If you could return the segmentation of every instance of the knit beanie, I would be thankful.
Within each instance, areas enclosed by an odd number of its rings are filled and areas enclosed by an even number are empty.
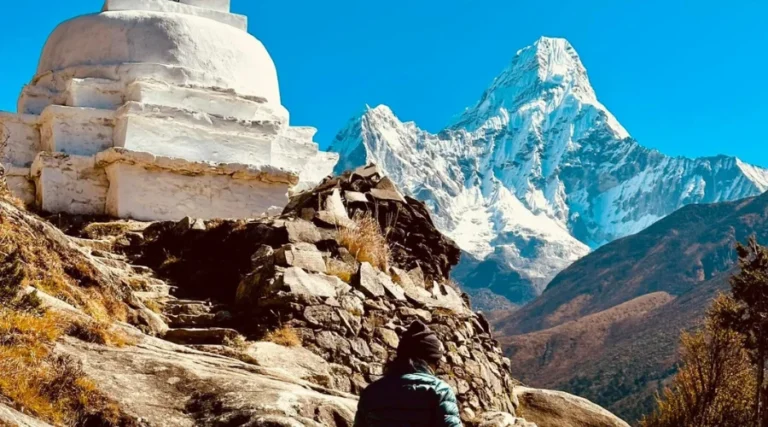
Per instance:
[[[401,338],[397,351],[398,358],[403,358],[420,359],[429,363],[436,363],[443,357],[443,348],[441,343],[436,334],[425,324],[417,320],[410,324],[410,325]]]

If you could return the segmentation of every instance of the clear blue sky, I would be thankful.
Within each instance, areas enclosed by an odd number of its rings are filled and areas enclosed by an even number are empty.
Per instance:
[[[340,128],[366,105],[389,104],[402,120],[414,120],[422,127],[435,132],[477,99],[496,74],[504,68],[518,49],[530,44],[542,35],[568,38],[582,57],[599,98],[639,142],[672,155],[698,156],[725,153],[768,167],[768,112],[766,76],[768,65],[768,2],[760,0],[632,0],[526,0],[399,0],[377,1],[349,0],[233,0],[233,11],[250,16],[250,32],[263,41],[277,63],[284,103],[291,111],[293,124],[319,127],[318,141],[325,147]],[[14,111],[18,91],[32,77],[44,40],[58,22],[73,16],[100,10],[101,0],[39,0],[22,2],[6,1],[0,19],[0,109]]]

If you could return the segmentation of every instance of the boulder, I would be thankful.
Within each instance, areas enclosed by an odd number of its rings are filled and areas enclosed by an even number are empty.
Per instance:
[[[384,286],[381,282],[379,272],[370,264],[366,262],[361,264],[357,273],[353,279],[353,286],[354,286],[361,291],[368,297],[375,298],[384,296],[386,292]]]
[[[333,276],[329,276],[322,274],[311,274],[298,267],[291,267],[285,269],[276,282],[278,288],[295,295],[302,295],[322,298],[337,297],[337,289],[343,288],[345,284],[339,279]]]
[[[326,264],[320,252],[312,245],[299,246],[292,244],[288,244],[275,251],[274,256],[276,265],[287,267],[298,267],[310,272],[326,273]]]
[[[564,392],[520,387],[514,387],[513,394],[519,402],[519,410],[529,422],[533,422],[539,427],[630,427],[627,423],[605,409],[587,400]]]
[[[514,417],[514,416],[508,413],[500,412],[484,412],[479,418],[477,422],[477,427],[537,427],[536,424],[528,422],[523,419]]]
[[[300,379],[312,382],[327,387],[332,387],[332,373],[330,365],[321,357],[302,347],[287,347],[269,342],[256,342],[248,345],[244,352],[251,358],[251,362],[266,368],[277,369],[284,371],[286,375],[294,376]]]

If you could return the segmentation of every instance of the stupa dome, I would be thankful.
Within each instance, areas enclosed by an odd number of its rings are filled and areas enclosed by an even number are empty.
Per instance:
[[[246,32],[227,24],[203,17],[176,13],[165,13],[141,10],[109,11],[75,18],[59,25],[49,38],[44,48],[37,70],[38,77],[54,72],[74,75],[79,78],[111,76],[123,74],[140,77],[136,69],[149,67],[166,69],[164,80],[171,78],[178,84],[188,86],[231,90],[243,96],[261,98],[272,104],[281,104],[276,68],[268,52],[260,41]]]

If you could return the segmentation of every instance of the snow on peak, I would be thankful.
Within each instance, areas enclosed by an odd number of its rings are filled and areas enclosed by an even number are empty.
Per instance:
[[[473,130],[484,127],[488,123],[495,123],[509,113],[529,108],[537,108],[550,112],[556,109],[573,98],[582,103],[592,105],[602,110],[606,109],[598,102],[588,78],[586,70],[573,46],[566,39],[542,37],[532,45],[518,51],[509,66],[498,75],[481,97],[477,104],[463,113],[453,127]],[[615,132],[626,137],[626,131],[606,112],[615,123]]]
[[[640,146],[596,97],[577,52],[565,39],[544,37],[520,51],[471,109],[467,110],[455,124],[434,135],[411,122],[402,123],[387,106],[366,107],[362,114],[352,119],[334,140],[329,150],[340,153],[337,173],[375,161],[407,194],[424,201],[433,213],[436,226],[456,241],[479,264],[461,267],[466,287],[486,287],[520,304],[539,294],[553,276],[593,248],[641,230],[686,204],[725,201],[756,195],[768,189],[768,171],[725,156],[701,159],[672,158]]]

